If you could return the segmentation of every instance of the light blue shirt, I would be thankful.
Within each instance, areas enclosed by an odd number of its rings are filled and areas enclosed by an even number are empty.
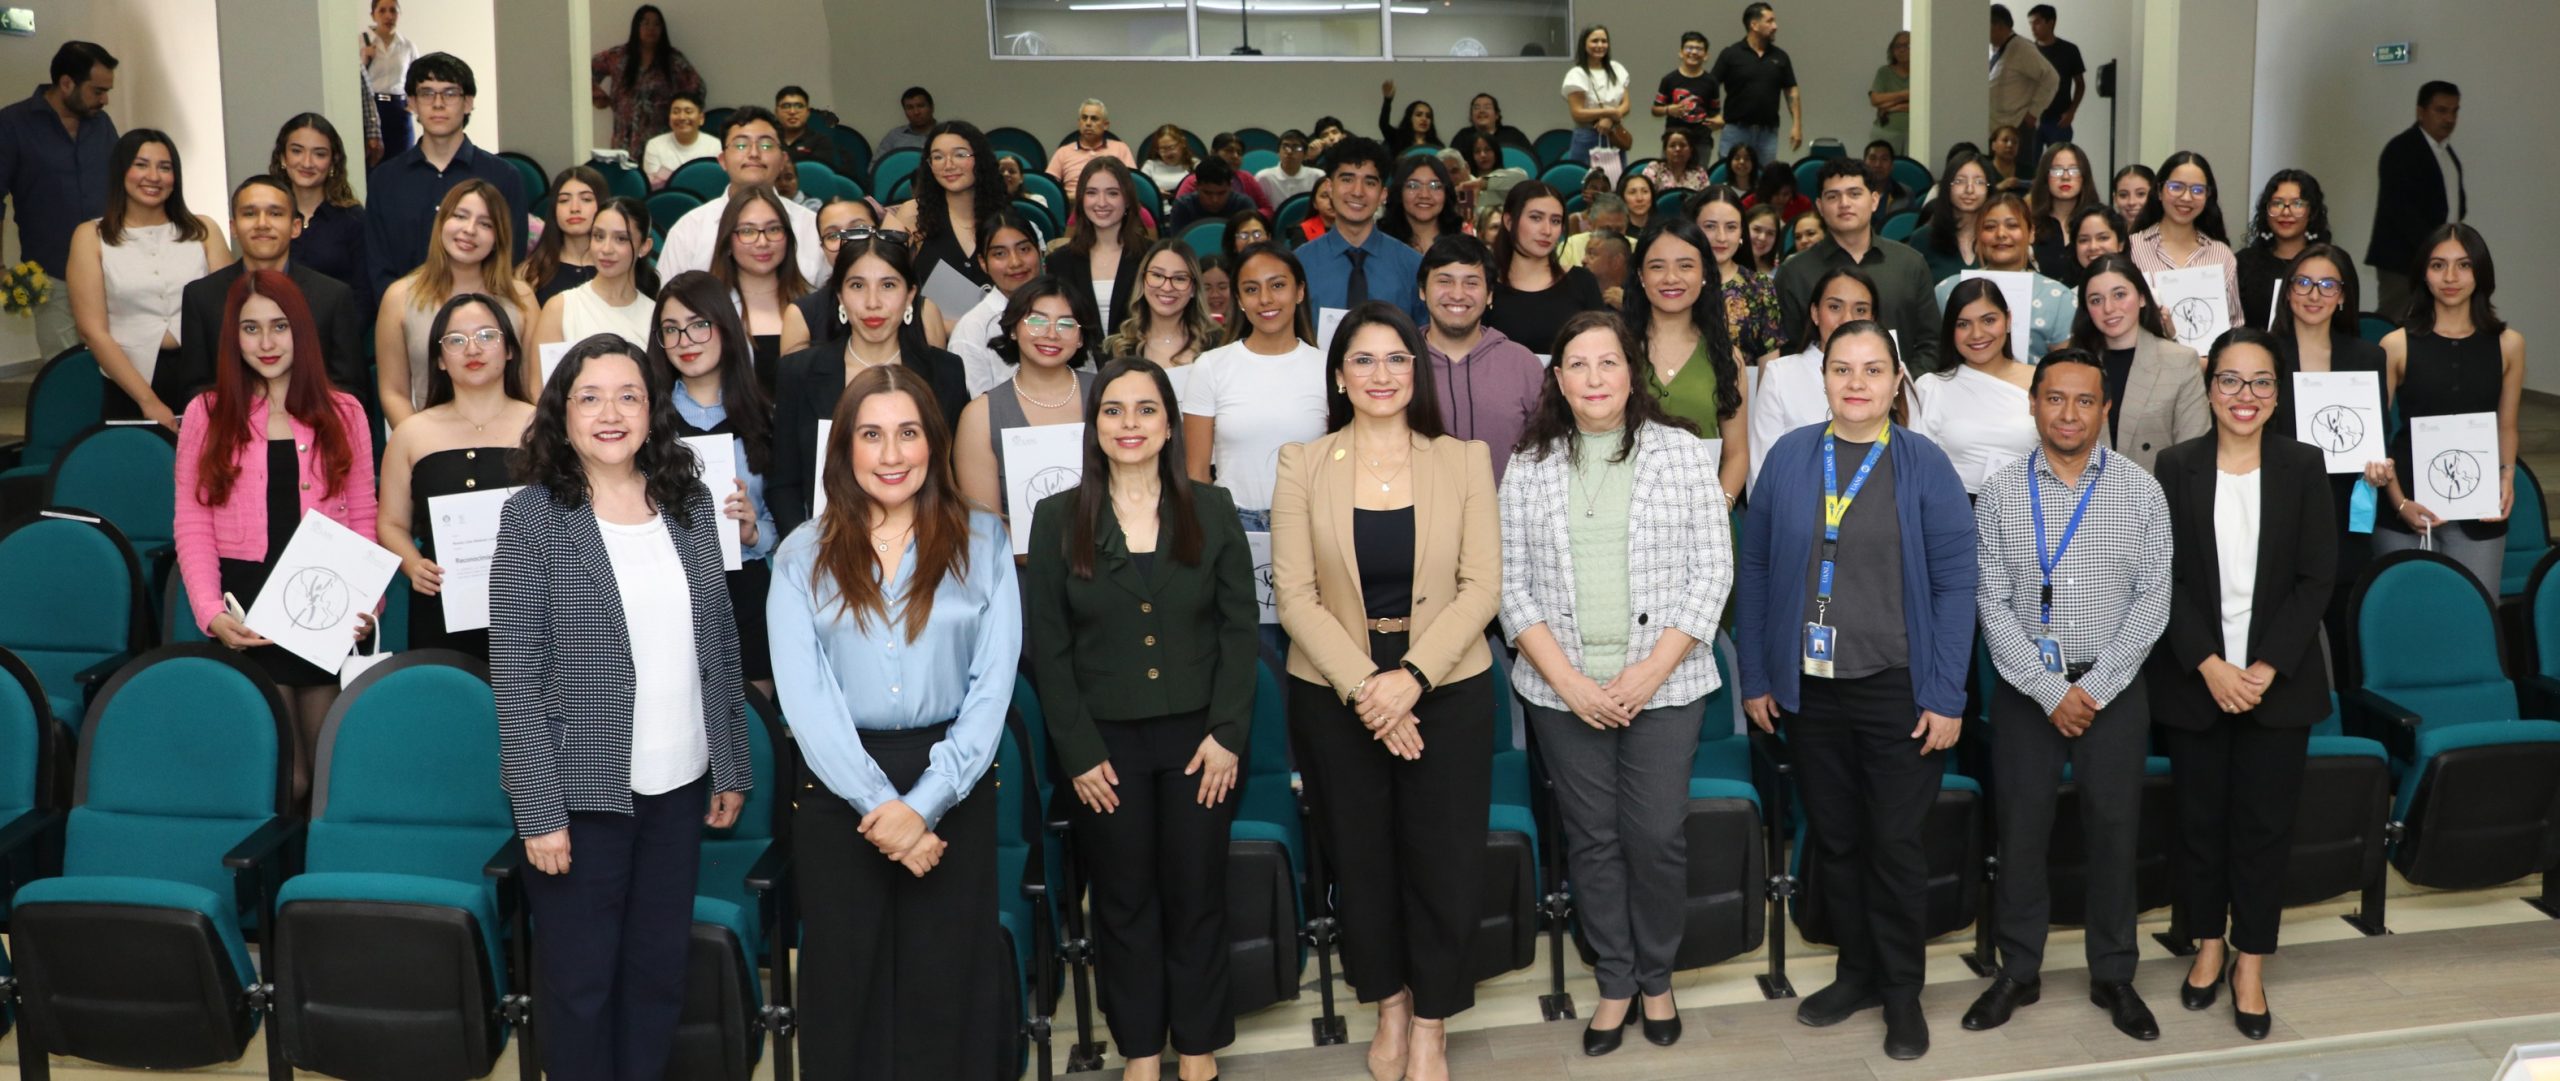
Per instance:
[[[1359,249],[1368,253],[1363,266],[1367,287],[1367,298],[1393,303],[1419,322],[1428,316],[1420,300],[1419,282],[1421,255],[1410,246],[1374,228]],[[1345,308],[1352,260],[1345,254],[1353,248],[1338,232],[1329,232],[1294,251],[1305,271],[1310,298],[1318,308]]]
[[[937,588],[928,624],[915,642],[904,640],[902,605],[915,561],[913,538],[886,593],[892,599],[887,627],[842,611],[832,580],[813,590],[811,577],[820,527],[796,529],[776,551],[767,614],[775,686],[801,752],[821,782],[864,814],[897,799],[922,816],[929,828],[972,789],[992,762],[1011,700],[1022,643],[1021,606],[1008,532],[1002,519],[988,512],[971,513],[967,576],[947,575]],[[862,745],[859,732],[914,729],[954,720],[955,724],[930,753],[928,767],[908,792],[898,792]]]
[[[744,440],[732,437],[735,474],[744,481],[747,496],[756,514],[757,543],[742,548],[742,558],[752,560],[769,558],[779,541],[778,530],[764,496],[762,476],[750,468]],[[685,383],[680,379],[675,381],[674,406],[686,424],[699,431],[708,431],[727,421],[725,404],[702,405],[694,401]],[[715,493],[715,505],[725,500],[729,493]]]

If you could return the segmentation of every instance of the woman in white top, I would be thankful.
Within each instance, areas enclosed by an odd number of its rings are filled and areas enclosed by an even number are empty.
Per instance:
[[[177,350],[182,290],[189,283],[232,262],[232,255],[212,220],[186,209],[179,156],[170,137],[158,130],[138,129],[123,134],[113,150],[109,172],[114,179],[102,218],[79,224],[72,235],[66,273],[75,328],[116,392],[104,395],[102,412],[107,419],[148,419],[172,429],[194,388],[176,385],[182,365],[160,361]]]
[[[2220,193],[2209,162],[2197,152],[2181,150],[2171,155],[2158,170],[2159,181],[2136,222],[2128,246],[2134,264],[2153,280],[2166,271],[2204,266],[2218,267],[2224,282],[2229,325],[2240,326],[2244,319],[2239,285],[2237,256],[2229,244],[2218,199]]]
[[[1632,142],[1623,124],[1632,107],[1626,67],[1612,60],[1609,31],[1603,25],[1592,25],[1580,36],[1574,64],[1562,80],[1561,90],[1574,126],[1566,161],[1588,164],[1590,152],[1604,143],[1623,150]]]
[[[1146,146],[1147,153],[1137,170],[1155,184],[1160,192],[1174,192],[1197,164],[1185,132],[1175,125],[1167,124],[1162,126],[1149,136]]]
[[[1989,279],[1954,281],[1946,293],[1939,356],[1959,358],[1960,363],[1944,371],[1913,380],[1910,427],[1938,445],[1951,460],[1968,493],[1976,493],[1987,478],[2011,461],[2026,455],[2039,441],[2031,410],[2032,364],[2017,360],[2012,348],[2012,316],[2003,292]]]
[[[391,283],[380,301],[375,331],[378,395],[385,419],[393,429],[427,403],[429,377],[435,357],[429,334],[436,312],[454,295],[485,293],[509,301],[499,313],[513,331],[531,327],[537,308],[533,289],[517,280],[514,271],[509,211],[501,194],[489,182],[471,178],[449,189],[440,205],[431,232],[434,239],[421,266]]]
[[[2027,202],[2016,194],[2002,193],[1987,201],[1973,219],[1973,247],[1984,271],[2028,275],[2029,309],[2013,316],[2029,322],[2026,361],[2032,364],[2053,349],[2068,343],[2077,306],[2073,289],[2041,272],[2033,263],[2032,218]],[[1963,274],[1938,281],[1935,290],[1941,311],[1950,310],[1949,300]]]
[[[1878,290],[1872,278],[1855,266],[1841,266],[1826,272],[1815,284],[1806,322],[1793,340],[1798,351],[1760,364],[1750,403],[1750,486],[1756,488],[1760,462],[1780,437],[1797,428],[1831,420],[1831,411],[1824,377],[1822,344],[1841,324],[1874,318]]]
[[[597,275],[589,281],[552,297],[542,308],[535,335],[535,344],[574,343],[599,333],[613,333],[634,344],[651,341],[655,295],[659,282],[647,257],[651,250],[651,221],[641,200],[623,196],[611,198],[596,212],[588,244]],[[541,385],[539,351],[537,347],[529,385]]]
[[[1197,483],[1218,483],[1233,495],[1239,519],[1248,532],[1267,532],[1280,447],[1321,437],[1328,429],[1324,353],[1316,348],[1303,268],[1293,254],[1266,244],[1240,253],[1233,290],[1241,321],[1229,327],[1227,343],[1200,356],[1187,395],[1182,396],[1189,474]]]
[[[360,63],[366,97],[362,105],[368,113],[366,148],[368,166],[404,152],[414,140],[412,120],[405,101],[405,73],[419,55],[414,43],[396,31],[400,13],[398,0],[373,0],[369,8],[375,23],[360,34]]]
[[[663,189],[677,169],[690,160],[719,157],[721,150],[718,138],[703,138],[702,127],[706,116],[700,95],[690,90],[676,90],[671,97],[668,108],[669,131],[651,137],[644,147],[642,168],[652,191]]]

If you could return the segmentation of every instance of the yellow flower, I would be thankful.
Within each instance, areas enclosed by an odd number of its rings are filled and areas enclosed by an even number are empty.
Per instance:
[[[29,304],[30,300],[28,292],[24,289],[18,289],[13,292],[12,297],[15,303],[22,306]]]

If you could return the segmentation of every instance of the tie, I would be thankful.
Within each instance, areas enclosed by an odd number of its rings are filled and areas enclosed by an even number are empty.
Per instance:
[[[1344,252],[1352,266],[1347,280],[1345,308],[1357,306],[1370,298],[1364,264],[1369,254],[1365,250],[1353,248]]]

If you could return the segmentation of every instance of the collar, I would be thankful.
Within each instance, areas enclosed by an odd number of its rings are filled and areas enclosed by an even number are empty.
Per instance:
[[[2075,492],[2079,491],[2079,485],[2064,482],[2053,468],[2050,456],[2040,445],[2030,454],[2036,464],[2035,471],[2055,483]],[[2080,474],[2080,481],[2084,484],[2101,475],[2100,464],[2106,460],[2111,452],[2103,443],[2096,446]]]
[[[2440,151],[2450,151],[2449,141],[2438,141],[2422,127],[2417,128],[2423,139],[2428,142],[2433,150]]]

